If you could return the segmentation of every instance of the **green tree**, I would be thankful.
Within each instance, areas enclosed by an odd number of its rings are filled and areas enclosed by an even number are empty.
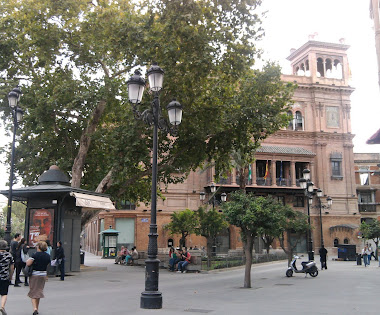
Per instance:
[[[186,246],[186,237],[194,232],[197,225],[197,217],[195,212],[187,208],[186,210],[175,212],[171,215],[171,222],[165,226],[165,229],[169,231],[171,235],[172,234],[176,234],[181,235],[179,247]]]
[[[268,256],[269,254],[270,247],[274,240],[282,235],[287,223],[287,218],[293,215],[293,210],[287,205],[285,205],[277,200],[273,196],[269,196],[265,198],[263,204],[263,208],[269,213],[265,216],[266,220],[265,225],[261,226],[259,230],[259,234],[263,242]]]
[[[217,235],[224,229],[228,227],[228,223],[226,222],[223,214],[218,212],[214,209],[207,209],[200,207],[197,212],[197,220],[198,224],[195,229],[195,233],[202,236],[206,238],[207,242],[207,266],[211,268],[211,262],[212,248],[215,242]]]
[[[284,226],[283,230],[281,234],[278,238],[281,246],[284,251],[288,257],[288,265],[291,262],[295,248],[307,231],[311,228],[308,223],[307,216],[301,212],[292,210],[292,211],[287,212],[287,219]]]
[[[0,54],[1,90],[4,96],[16,82],[20,82],[24,93],[21,104],[26,111],[25,121],[19,128],[20,137],[16,157],[16,171],[26,186],[35,183],[38,176],[54,163],[72,176],[72,186],[108,193],[115,198],[137,202],[150,200],[152,130],[142,123],[135,121],[131,107],[127,102],[127,75],[141,65],[143,70],[155,60],[165,71],[165,82],[161,97],[162,104],[167,104],[175,96],[185,106],[184,119],[179,131],[179,136],[174,138],[163,134],[159,136],[158,177],[160,182],[167,184],[183,181],[189,171],[194,170],[206,161],[215,163],[218,174],[224,174],[231,166],[230,154],[238,150],[249,162],[260,141],[285,124],[287,107],[294,87],[281,81],[279,66],[269,63],[261,70],[250,70],[259,54],[254,42],[262,37],[261,20],[254,10],[262,1],[176,0],[141,1],[121,0],[117,1],[53,0],[30,1],[0,0]],[[9,110],[4,106],[3,118],[9,131],[12,127]],[[149,96],[146,92],[141,111],[149,105]],[[219,117],[210,121],[209,116]]]
[[[237,91],[230,102],[231,106],[227,114],[229,118],[223,126],[224,130],[215,141],[218,141],[217,150],[214,155],[216,174],[224,174],[229,171],[233,166],[238,171],[240,180],[239,184],[241,190],[245,190],[249,172],[249,166],[254,160],[255,153],[262,141],[279,130],[279,129],[288,125],[290,117],[286,114],[289,107],[293,102],[292,97],[294,90],[296,86],[290,83],[286,83],[281,80],[281,69],[273,63],[267,63],[262,70],[256,70],[248,71],[243,75],[239,81],[239,87]]]
[[[18,232],[22,235],[24,235],[25,228],[26,212],[26,207],[23,203],[14,201],[12,203],[11,228],[12,235],[13,235]],[[5,206],[2,210],[1,224],[0,231],[0,237],[4,236],[1,231],[5,232],[5,228],[7,217],[7,206]]]
[[[222,205],[222,208],[228,222],[240,228],[244,249],[246,260],[244,282],[244,288],[251,288],[251,277],[252,253],[254,242],[254,238],[269,230],[273,225],[273,218],[278,216],[277,210],[282,211],[284,207],[270,196],[265,197],[259,196],[255,196],[251,194],[246,194],[244,191],[240,190],[230,194],[230,200]],[[289,210],[286,206],[285,210]]]
[[[372,239],[376,245],[376,257],[378,257],[378,249],[380,238],[380,224],[379,220],[375,219],[373,221],[372,219],[369,223],[363,222],[361,223],[360,228],[360,232],[362,232],[362,236],[366,239]]]

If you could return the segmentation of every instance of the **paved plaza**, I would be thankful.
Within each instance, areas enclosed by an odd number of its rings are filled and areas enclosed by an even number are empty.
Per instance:
[[[207,273],[170,273],[166,270],[160,270],[160,290],[163,295],[163,310],[143,310],[139,308],[141,293],[144,289],[144,268],[137,266],[122,266],[113,264],[113,260],[104,260],[86,252],[84,271],[67,277],[63,283],[54,277],[49,278],[45,288],[45,298],[40,300],[40,315],[79,314],[188,314],[303,314],[379,314],[378,295],[380,291],[380,269],[374,260],[370,267],[357,266],[355,262],[328,261],[328,270],[319,271],[319,277],[313,278],[298,274],[291,278],[285,277],[286,261],[256,265],[252,267],[253,287],[249,289],[242,289],[244,272],[242,267]],[[28,288],[23,286],[18,289],[11,285],[6,308],[9,315],[32,314],[31,302],[27,296]]]

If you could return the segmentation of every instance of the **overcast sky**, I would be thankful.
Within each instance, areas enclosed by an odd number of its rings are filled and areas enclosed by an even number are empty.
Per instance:
[[[351,111],[352,133],[356,135],[354,139],[354,152],[380,152],[380,145],[365,145],[366,140],[380,127],[379,121],[380,113],[380,97],[377,73],[377,65],[373,26],[373,22],[369,17],[369,0],[263,0],[262,10],[268,10],[264,26],[266,34],[265,39],[258,45],[265,50],[264,58],[274,61],[278,61],[283,68],[283,73],[290,74],[289,62],[286,60],[291,48],[298,48],[308,41],[308,36],[313,33],[318,33],[316,40],[338,43],[340,38],[346,38],[346,43],[352,47],[347,51],[352,75],[351,85],[356,89],[351,96]],[[0,164],[0,189],[7,189],[6,183],[9,176],[8,169]],[[2,130],[1,132],[0,145],[4,144],[7,140]]]

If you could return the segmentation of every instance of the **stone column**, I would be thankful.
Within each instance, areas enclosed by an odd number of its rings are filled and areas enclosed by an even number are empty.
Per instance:
[[[236,185],[236,168],[233,168],[231,172],[231,183],[232,185]]]
[[[276,181],[276,160],[272,160],[271,163],[271,174],[272,182],[271,186],[277,186]]]
[[[253,186],[257,186],[256,177],[256,160],[252,163],[251,167],[252,173],[252,184]]]
[[[296,187],[296,174],[295,163],[296,162],[292,161],[290,163],[290,169],[291,181],[291,185],[292,187]]]

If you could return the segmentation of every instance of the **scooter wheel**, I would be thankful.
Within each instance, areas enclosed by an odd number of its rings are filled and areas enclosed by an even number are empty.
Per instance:
[[[286,276],[288,277],[292,277],[293,273],[294,272],[290,269],[289,268],[286,272]]]
[[[310,276],[314,277],[318,276],[318,270],[312,272],[310,272]]]

